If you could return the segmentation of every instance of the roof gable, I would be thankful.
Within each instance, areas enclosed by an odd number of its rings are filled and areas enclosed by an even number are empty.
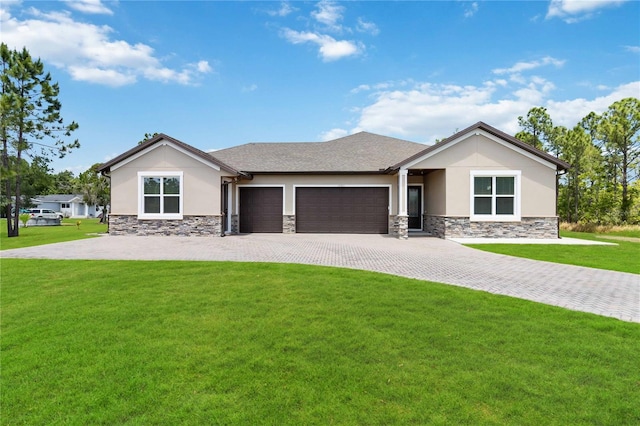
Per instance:
[[[69,203],[78,201],[82,201],[82,195],[78,194],[50,194],[46,195],[38,195],[32,199],[36,200],[41,203]]]
[[[221,161],[209,154],[194,147],[164,134],[157,134],[157,135],[145,141],[128,151],[101,165],[98,169],[99,172],[107,173],[120,167],[154,149],[160,146],[169,145],[175,149],[209,166],[221,169],[234,174],[239,174],[237,170]]]
[[[492,140],[502,145],[543,164],[554,167],[558,170],[565,170],[571,167],[569,164],[549,154],[519,140],[483,122],[479,122],[449,137],[400,162],[392,167],[394,169],[407,169],[416,164],[430,157],[435,156],[439,153],[465,139],[476,134],[482,134]]]

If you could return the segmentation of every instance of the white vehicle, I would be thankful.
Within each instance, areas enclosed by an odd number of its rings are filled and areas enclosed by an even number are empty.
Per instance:
[[[54,210],[46,209],[29,209],[29,213],[31,218],[37,219],[39,218],[58,219],[62,220],[64,216],[63,215],[62,213],[53,211]]]

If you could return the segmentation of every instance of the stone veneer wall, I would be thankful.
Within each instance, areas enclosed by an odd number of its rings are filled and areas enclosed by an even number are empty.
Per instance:
[[[231,234],[238,234],[239,232],[239,216],[236,214],[232,214],[231,217]]]
[[[390,215],[389,218],[389,234],[396,237],[400,239],[408,239],[408,216]]]
[[[283,215],[283,233],[286,234],[291,234],[296,233],[296,222],[295,215]]]
[[[423,230],[428,233],[435,237],[441,238],[445,238],[445,227],[446,229],[445,221],[445,217],[442,216],[424,215],[423,220]]]
[[[222,235],[223,227],[223,216],[219,215],[213,216],[184,216],[182,220],[140,220],[134,215],[115,215],[111,214],[109,217],[109,235],[128,235],[151,236],[155,235],[176,236],[214,236],[218,237]]]
[[[558,217],[529,217],[523,218],[518,222],[471,222],[468,217],[457,217],[429,216],[425,218],[425,230],[440,238],[451,237],[474,237],[497,238],[558,238]]]

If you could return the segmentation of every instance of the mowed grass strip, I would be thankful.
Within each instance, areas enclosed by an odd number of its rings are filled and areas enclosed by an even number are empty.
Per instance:
[[[640,424],[640,325],[456,287],[368,272],[323,267],[261,263],[74,261],[2,259],[2,424],[370,424],[501,424],[528,425],[605,424]]]
[[[93,218],[87,219],[64,219],[61,225],[57,226],[31,226],[19,229],[19,237],[7,238],[7,228],[6,219],[0,219],[0,250],[14,249],[76,240],[95,237],[97,233],[107,233],[107,225],[99,223],[99,219]],[[78,220],[81,222],[79,226],[77,224]]]
[[[567,231],[561,231],[561,236],[566,237],[594,240],[602,242],[614,243],[614,245],[551,245],[529,244],[469,244],[468,246],[481,250],[502,254],[538,260],[624,272],[640,274],[640,242],[605,239],[609,235],[619,235],[614,233],[604,235]]]

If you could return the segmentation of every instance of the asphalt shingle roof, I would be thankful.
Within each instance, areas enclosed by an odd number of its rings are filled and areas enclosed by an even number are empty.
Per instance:
[[[212,157],[243,171],[251,173],[284,172],[378,172],[396,164],[424,150],[427,145],[365,132],[360,133],[325,142],[259,143],[251,143],[216,151],[211,153]]]
[[[171,143],[195,156],[217,164],[224,170],[233,174],[270,173],[331,173],[335,174],[354,173],[377,173],[395,170],[421,157],[450,144],[462,136],[474,130],[482,130],[556,165],[558,170],[568,169],[570,165],[482,122],[479,122],[434,145],[427,145],[366,132],[361,132],[341,138],[324,142],[258,143],[250,143],[207,153],[178,140],[163,134],[159,134],[100,166],[99,171],[105,173],[110,171],[111,167],[163,140]]]
[[[76,198],[82,201],[82,194],[51,194],[47,195],[40,195],[33,198],[43,203],[50,202],[70,203],[72,200]]]

